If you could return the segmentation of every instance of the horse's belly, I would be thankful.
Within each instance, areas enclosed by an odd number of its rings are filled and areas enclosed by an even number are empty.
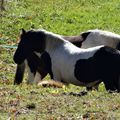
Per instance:
[[[82,73],[79,75],[82,75],[78,80],[76,77],[74,71],[74,69],[71,69],[71,66],[69,66],[68,70],[66,65],[64,68],[65,69],[60,70],[60,68],[54,72],[55,74],[53,75],[55,75],[57,80],[63,82],[67,84],[73,84],[79,86],[85,86],[90,87],[95,85],[99,82],[97,78],[96,78],[94,74],[89,76],[90,75],[86,74],[83,76]]]
[[[62,82],[69,84],[72,84],[77,86],[81,86],[90,87],[94,86],[99,83],[100,83],[100,80],[97,80],[97,79],[91,82],[90,80],[90,82],[86,82],[83,80],[78,80],[74,77],[73,79],[69,78],[70,79],[64,79],[66,78],[62,79]]]
[[[82,82],[78,80],[79,81],[74,81],[70,83],[73,84],[77,86],[83,86],[88,87],[92,87],[101,82],[99,81],[101,80],[94,80],[96,81],[85,83],[87,82]]]

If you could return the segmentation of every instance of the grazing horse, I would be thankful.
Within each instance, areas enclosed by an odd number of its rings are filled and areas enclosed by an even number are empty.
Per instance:
[[[109,46],[116,49],[120,50],[120,35],[107,31],[96,29],[92,29],[94,30],[89,30],[85,32],[81,33],[82,42],[81,45],[82,43],[81,47],[84,48],[95,47],[93,46],[104,45]]]
[[[27,33],[24,29],[21,35],[21,39],[17,49],[14,55],[14,60],[16,64],[20,64],[23,63],[26,58],[33,53],[35,53],[38,57],[40,53],[41,54],[44,54],[46,51],[49,55],[51,63],[51,70],[53,77],[54,80],[62,82],[68,84],[73,84],[78,86],[82,86],[91,87],[102,82],[106,85],[105,86],[106,90],[115,91],[115,90],[119,92],[120,90],[120,82],[119,78],[120,74],[120,52],[117,50],[110,47],[104,46],[105,45],[90,48],[86,49],[79,48],[64,39],[60,36],[51,32],[49,32],[44,30],[32,31],[34,30],[27,31]]]
[[[38,81],[41,80],[49,73],[51,79],[53,79],[50,68],[51,64],[50,66],[50,58],[48,54],[47,53],[46,51],[41,57],[39,57],[34,53],[33,53],[29,56],[27,58],[23,63],[19,64],[17,64],[16,74],[15,75],[14,84],[20,84],[22,82],[24,74],[25,68],[27,65],[28,73],[28,78],[27,83],[29,84],[36,83],[40,82]],[[81,46],[83,40],[83,37],[81,35],[73,36],[62,36],[61,34],[61,37],[69,41],[78,47],[82,47]],[[85,39],[85,34],[84,37]]]

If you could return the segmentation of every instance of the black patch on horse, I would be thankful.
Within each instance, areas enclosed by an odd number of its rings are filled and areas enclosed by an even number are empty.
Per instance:
[[[116,49],[120,50],[120,42],[119,42],[116,47]]]
[[[44,52],[41,56],[41,60],[42,60],[44,64],[44,68],[42,69],[46,70],[46,72],[50,74],[51,79],[53,79],[52,65],[51,59],[49,54],[46,52]],[[39,65],[40,67],[42,66],[40,65]],[[39,67],[38,70],[39,72]]]
[[[32,73],[34,73],[35,76],[36,72],[39,72],[41,76],[41,80],[42,79],[49,73],[52,80],[53,79],[53,75],[51,67],[51,59],[48,53],[46,52],[45,52],[41,55],[40,59],[35,53],[30,54],[32,55],[27,58],[28,62],[28,64]]]
[[[120,71],[120,55],[117,50],[114,49],[110,47],[103,47],[99,49],[94,55],[94,56],[88,59],[81,59],[77,61],[75,65],[75,69],[74,73],[77,79],[81,81],[82,82],[87,83],[92,82],[98,80],[100,80],[104,82],[106,89],[106,90],[110,90],[114,91],[119,89],[118,83],[119,79]]]
[[[40,52],[40,53],[44,51],[45,47],[45,42],[46,36],[43,31],[35,31],[31,30],[25,33],[21,34],[21,41],[24,45],[25,44],[27,40],[27,42],[28,47],[31,46],[31,50],[34,46],[34,51],[39,52]]]
[[[95,65],[95,62],[94,57],[92,57],[88,59],[81,59],[76,62],[75,67],[75,71],[74,71],[76,78],[82,82],[86,83],[93,82],[93,81],[98,80],[97,69]]]
[[[82,33],[81,34],[81,35],[83,39],[84,42],[88,36],[91,32],[84,32]]]
[[[100,77],[104,83],[107,90],[111,90],[113,91],[118,90],[119,92],[119,86],[118,82],[119,84],[120,68],[120,52],[119,54],[118,50],[115,49],[110,47],[104,47],[100,49],[94,56],[96,57],[97,61],[96,63],[98,64],[96,65],[99,71],[98,72],[100,73]]]

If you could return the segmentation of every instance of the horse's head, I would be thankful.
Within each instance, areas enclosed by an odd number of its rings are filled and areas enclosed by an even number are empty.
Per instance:
[[[45,35],[43,31],[37,31],[29,30],[31,31],[26,31],[23,29],[22,28],[22,33],[20,37],[20,41],[18,45],[18,47],[14,55],[14,59],[15,63],[20,64],[28,57],[31,53],[36,52],[42,53],[44,51],[45,47]]]

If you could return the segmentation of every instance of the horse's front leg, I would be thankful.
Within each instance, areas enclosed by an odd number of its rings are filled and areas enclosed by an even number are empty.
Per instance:
[[[35,71],[32,73],[29,68],[28,73],[28,78],[27,83],[30,84],[37,84],[46,76],[43,77],[39,72]]]
[[[41,71],[37,71],[37,69],[33,71],[35,72],[30,72],[32,71],[28,68],[28,79],[27,83],[30,84],[38,84],[47,74],[47,72]]]
[[[36,72],[34,79],[34,83],[37,84],[44,78],[39,72]]]
[[[27,84],[33,84],[34,82],[36,72],[31,72],[30,68],[28,66],[28,77]]]
[[[25,69],[25,63],[23,61],[23,63],[19,65],[17,64],[16,72],[14,81],[14,85],[16,85],[17,83],[17,85],[21,83],[22,83],[24,75]]]

